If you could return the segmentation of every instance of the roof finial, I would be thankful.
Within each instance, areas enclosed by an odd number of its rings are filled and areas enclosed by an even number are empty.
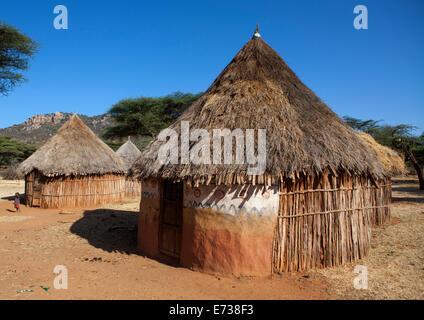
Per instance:
[[[261,38],[261,36],[259,32],[259,24],[257,24],[257,26],[255,30],[254,35],[253,37],[256,38]]]

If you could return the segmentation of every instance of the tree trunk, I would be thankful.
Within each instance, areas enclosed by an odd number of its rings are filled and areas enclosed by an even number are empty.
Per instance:
[[[405,148],[405,150],[411,161],[417,173],[419,182],[419,188],[420,190],[424,190],[424,177],[423,168],[421,168],[421,167],[413,154],[412,150],[409,148]]]

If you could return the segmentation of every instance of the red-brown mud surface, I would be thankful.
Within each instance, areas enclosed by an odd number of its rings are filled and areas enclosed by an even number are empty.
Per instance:
[[[137,249],[138,199],[124,203],[76,210],[40,209],[23,207],[20,213],[14,214],[12,196],[16,191],[23,193],[23,182],[0,181],[0,299],[347,299],[424,299],[424,193],[417,190],[417,181],[408,177],[394,180],[394,198],[391,223],[373,230],[370,254],[360,263],[369,269],[368,290],[357,290],[353,288],[354,265],[350,265],[305,273],[292,273],[281,276],[254,278],[218,276],[197,272],[184,268],[170,265],[142,256]],[[65,265],[68,271],[68,289],[57,290],[52,286],[56,275],[53,271],[56,265]],[[35,291],[18,293],[21,289],[31,289]],[[49,291],[42,290],[41,285],[50,287]]]
[[[138,199],[122,204],[107,205],[100,208],[91,208],[75,210],[44,209],[23,207],[21,212],[17,214],[13,212],[13,201],[3,198],[12,196],[16,191],[23,192],[23,182],[12,183],[0,180],[0,211],[0,299],[325,299],[332,298],[326,293],[327,287],[326,283],[320,275],[297,274],[263,278],[239,278],[209,275],[143,257],[137,250],[136,231],[139,204]],[[53,271],[56,265],[65,265],[68,271],[68,289],[54,289],[53,284],[56,275]],[[21,289],[31,289],[35,291],[18,293]],[[39,286],[51,287],[47,292]]]

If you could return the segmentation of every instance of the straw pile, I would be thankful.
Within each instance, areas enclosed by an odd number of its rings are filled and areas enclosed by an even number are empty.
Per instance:
[[[357,133],[359,137],[363,140],[368,148],[373,151],[383,168],[388,176],[392,176],[405,174],[407,172],[404,160],[402,158],[398,153],[391,149],[378,143],[372,136],[364,132],[358,132]]]

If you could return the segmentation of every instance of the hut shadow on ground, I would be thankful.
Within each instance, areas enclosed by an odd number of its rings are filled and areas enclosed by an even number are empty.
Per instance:
[[[410,180],[392,180],[392,191],[395,192],[392,196],[392,202],[415,202],[424,203],[424,190],[419,190],[418,185],[418,180],[412,179]]]
[[[118,252],[128,254],[139,254],[137,247],[137,229],[138,213],[131,211],[126,211],[110,209],[97,209],[95,210],[88,210],[83,213],[83,217],[72,224],[70,231],[74,234],[88,240],[89,244],[97,248],[99,248],[108,252]]]
[[[395,178],[397,177],[392,178],[392,184],[393,186],[401,184],[407,184],[411,185],[412,184],[416,184],[418,187],[419,182],[417,176],[415,175],[413,176],[407,176],[404,178]]]
[[[108,252],[117,252],[129,255],[134,254],[144,257],[147,257],[141,250],[137,248],[137,236],[138,216],[138,212],[112,209],[97,209],[84,211],[82,218],[73,223],[70,228],[70,232],[89,241],[90,245]],[[163,263],[176,268],[182,268],[176,259],[166,256],[153,258],[158,262]]]
[[[0,198],[3,200],[10,200],[10,201],[15,199],[15,195],[13,192],[13,194],[9,196],[4,196]],[[25,194],[20,194],[20,200],[21,204],[24,203],[25,198]]]

